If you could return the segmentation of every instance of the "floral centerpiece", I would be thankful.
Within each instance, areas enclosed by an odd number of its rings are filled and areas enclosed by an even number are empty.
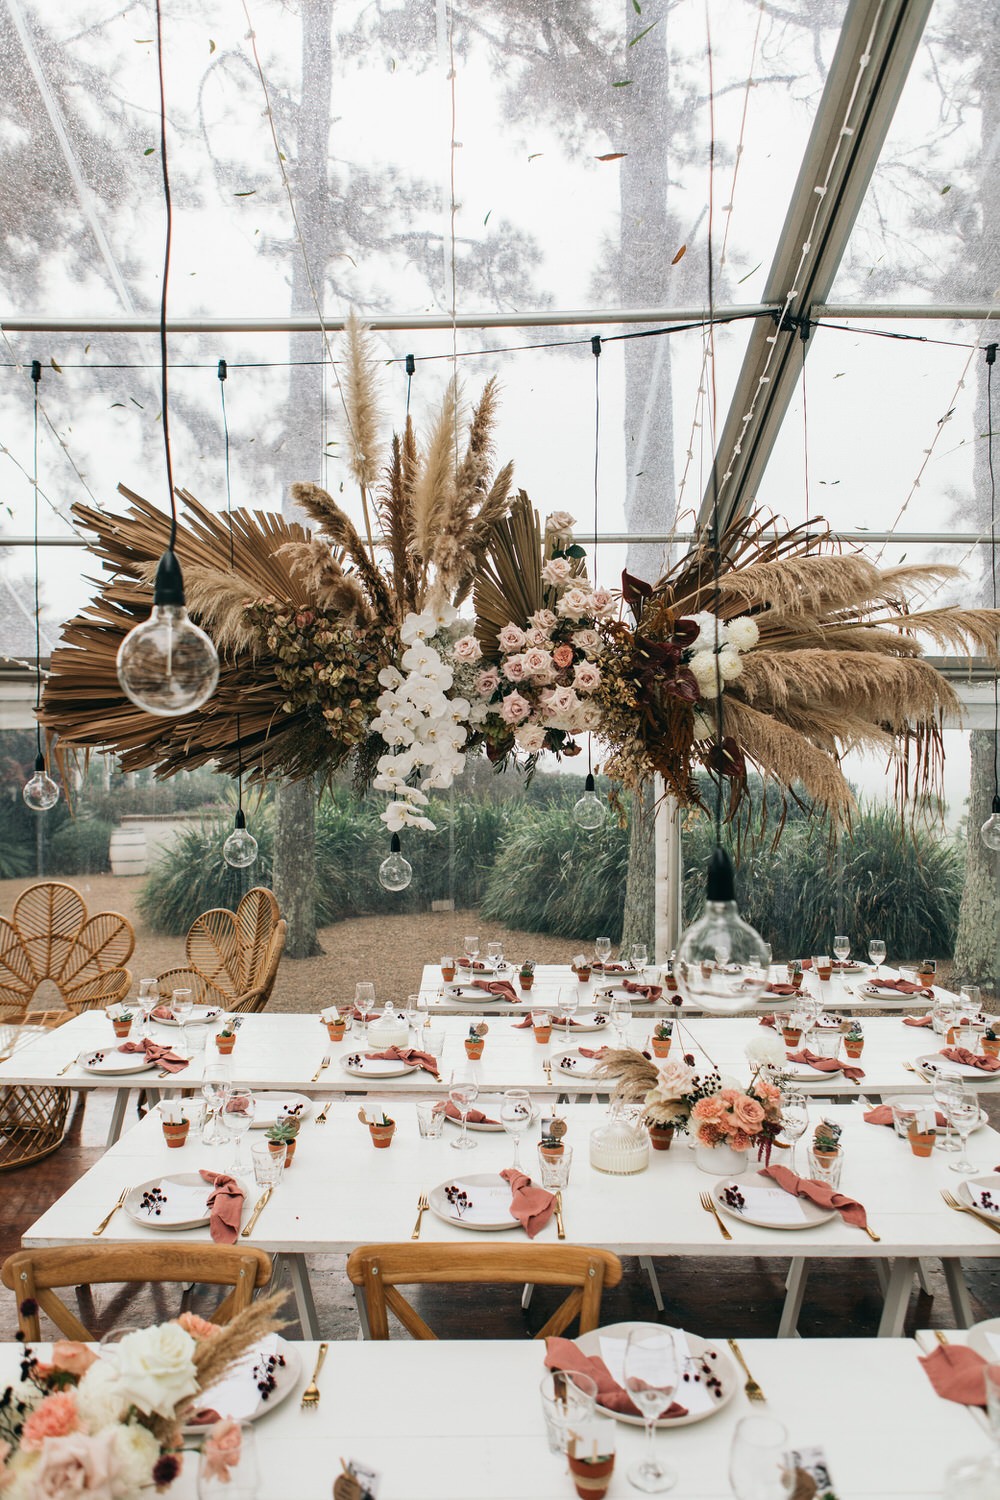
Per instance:
[[[18,1380],[0,1394],[0,1492],[6,1500],[59,1500],[72,1496],[88,1496],[95,1500],[132,1500],[147,1486],[166,1489],[180,1473],[184,1461],[181,1434],[201,1395],[267,1334],[280,1326],[273,1318],[283,1296],[258,1301],[222,1328],[188,1312],[171,1322],[129,1333],[104,1357],[78,1341],[56,1340],[45,1363],[25,1341]],[[223,1421],[206,1430],[204,1449],[207,1467],[220,1474],[239,1459],[239,1425]],[[38,1307],[30,1298],[22,1307],[22,1315],[34,1317]]]
[[[691,1111],[689,1128],[697,1144],[710,1147],[727,1146],[738,1154],[755,1148],[758,1159],[769,1165],[772,1148],[781,1128],[781,1095],[777,1086],[757,1076],[746,1089],[724,1085],[696,1101]]]

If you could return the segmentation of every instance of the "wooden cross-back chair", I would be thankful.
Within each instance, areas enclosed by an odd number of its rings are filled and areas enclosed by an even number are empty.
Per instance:
[[[426,1340],[438,1337],[396,1288],[411,1285],[473,1283],[559,1285],[574,1288],[534,1337],[540,1339],[562,1333],[578,1314],[581,1334],[599,1326],[602,1291],[621,1282],[621,1262],[613,1253],[585,1247],[558,1245],[465,1245],[426,1243],[377,1243],[357,1248],[347,1260],[347,1277],[365,1296],[370,1337],[375,1340],[389,1339],[388,1311],[392,1311],[413,1338]]]
[[[56,1025],[83,1011],[103,1007],[124,999],[131,985],[131,973],[125,965],[135,946],[134,931],[125,917],[116,912],[100,912],[89,916],[83,899],[73,886],[58,882],[41,882],[26,889],[16,900],[10,920],[0,916],[0,1023],[22,1024],[40,986],[48,980],[56,987],[65,1008],[63,1012],[45,1012],[45,1020]]]
[[[272,891],[256,886],[243,897],[235,913],[225,908],[212,909],[197,917],[187,935],[185,947],[188,966],[169,970],[158,976],[159,991],[165,995],[175,988],[191,988],[196,1003],[217,1006],[230,1012],[260,1012],[269,1001],[285,943],[287,927]]]
[[[57,1294],[57,1288],[117,1283],[197,1283],[230,1288],[210,1319],[222,1325],[250,1305],[255,1291],[267,1285],[271,1277],[271,1261],[266,1253],[256,1248],[180,1242],[151,1245],[81,1245],[14,1252],[4,1263],[0,1273],[3,1284],[15,1293],[19,1311],[19,1326],[28,1340],[40,1340],[39,1310],[44,1311],[64,1336],[86,1342],[95,1341],[94,1336]],[[28,1312],[22,1310],[27,1299]]]

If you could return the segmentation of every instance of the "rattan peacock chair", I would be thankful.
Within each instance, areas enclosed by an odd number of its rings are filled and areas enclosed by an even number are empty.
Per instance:
[[[243,897],[235,913],[225,908],[212,909],[197,917],[187,935],[185,948],[189,967],[171,969],[157,976],[160,993],[166,997],[175,988],[191,988],[195,1003],[216,1006],[231,1012],[258,1012],[264,1009],[271,995],[284,945],[287,927],[272,891],[256,886]]]

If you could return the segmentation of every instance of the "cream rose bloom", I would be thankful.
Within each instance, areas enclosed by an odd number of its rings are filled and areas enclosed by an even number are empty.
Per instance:
[[[94,1431],[120,1421],[128,1407],[129,1399],[119,1382],[116,1365],[109,1356],[98,1360],[82,1377],[76,1390],[77,1406],[82,1422]]]
[[[198,1387],[194,1362],[195,1340],[177,1325],[169,1324],[139,1330],[123,1338],[117,1347],[115,1363],[121,1388],[130,1401],[145,1415],[155,1414],[170,1417],[179,1402],[197,1393]]]
[[[571,532],[577,521],[566,511],[557,511],[549,514],[546,519],[544,532],[548,535],[563,535]]]
[[[113,1483],[115,1496],[124,1500],[137,1495],[143,1488],[151,1483],[152,1470],[160,1454],[159,1445],[149,1430],[137,1423],[133,1422],[126,1425],[120,1425],[113,1430],[113,1454],[115,1462],[115,1471]]]

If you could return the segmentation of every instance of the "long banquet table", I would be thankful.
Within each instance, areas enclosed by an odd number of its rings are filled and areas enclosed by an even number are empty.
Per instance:
[[[302,1371],[295,1392],[256,1424],[261,1500],[328,1500],[342,1457],[379,1471],[379,1500],[570,1500],[574,1490],[562,1456],[548,1453],[538,1392],[545,1357],[541,1344],[522,1341],[334,1343],[320,1376],[321,1402],[317,1412],[303,1412],[298,1401],[315,1363],[316,1344],[301,1343]],[[991,1441],[968,1408],[937,1398],[919,1364],[917,1342],[831,1339],[779,1343],[741,1338],[740,1348],[768,1398],[767,1406],[750,1404],[740,1386],[731,1401],[708,1420],[657,1435],[658,1448],[680,1476],[674,1494],[693,1500],[732,1500],[726,1465],[734,1428],[741,1417],[765,1413],[782,1421],[795,1448],[822,1446],[840,1500],[940,1500],[946,1468],[956,1457],[985,1457]],[[617,1457],[608,1500],[634,1495],[625,1470],[640,1455],[642,1430],[619,1422],[616,1427]],[[194,1500],[196,1463],[193,1454],[168,1494],[174,1500]],[[5,1381],[16,1377],[21,1346],[0,1345],[0,1363]]]
[[[845,1163],[841,1190],[865,1203],[878,1242],[839,1219],[801,1230],[766,1229],[726,1219],[733,1239],[723,1240],[714,1217],[700,1208],[699,1195],[715,1180],[698,1169],[683,1138],[668,1152],[651,1152],[648,1170],[633,1176],[609,1176],[589,1166],[589,1132],[607,1118],[602,1105],[578,1104],[564,1107],[574,1154],[571,1183],[564,1195],[567,1239],[629,1255],[751,1260],[760,1256],[789,1257],[792,1269],[778,1336],[794,1335],[810,1262],[817,1258],[871,1260],[884,1276],[884,1304],[879,1334],[899,1336],[919,1257],[941,1257],[959,1326],[972,1320],[959,1258],[997,1258],[997,1237],[989,1225],[945,1207],[939,1192],[958,1185],[944,1153],[918,1160],[889,1128],[865,1124],[858,1105],[826,1105],[821,1112],[842,1124]],[[257,1222],[252,1243],[287,1257],[305,1332],[318,1336],[305,1256],[344,1254],[365,1243],[408,1239],[414,1220],[418,1194],[471,1173],[497,1172],[511,1164],[512,1147],[504,1133],[477,1133],[477,1150],[460,1153],[449,1148],[456,1128],[448,1124],[440,1141],[419,1138],[413,1105],[384,1098],[398,1122],[391,1149],[374,1151],[353,1100],[331,1104],[326,1124],[307,1118],[300,1131],[295,1160]],[[87,1242],[124,1187],[147,1182],[166,1172],[227,1168],[233,1148],[204,1148],[194,1131],[183,1149],[166,1147],[156,1112],[130,1130],[27,1230],[23,1243],[29,1247]],[[969,1139],[972,1156],[988,1172],[1000,1159],[1000,1135],[985,1125]],[[116,1212],[104,1241],[148,1241],[159,1233]],[[471,1231],[424,1215],[422,1238],[442,1242],[467,1241]],[[521,1140],[522,1157],[529,1173],[536,1170],[537,1125]],[[551,1220],[538,1239],[555,1241],[556,1226]],[[258,1195],[250,1181],[244,1223]],[[208,1228],[177,1236],[206,1239]],[[479,1233],[480,1242],[504,1238],[503,1234]]]

